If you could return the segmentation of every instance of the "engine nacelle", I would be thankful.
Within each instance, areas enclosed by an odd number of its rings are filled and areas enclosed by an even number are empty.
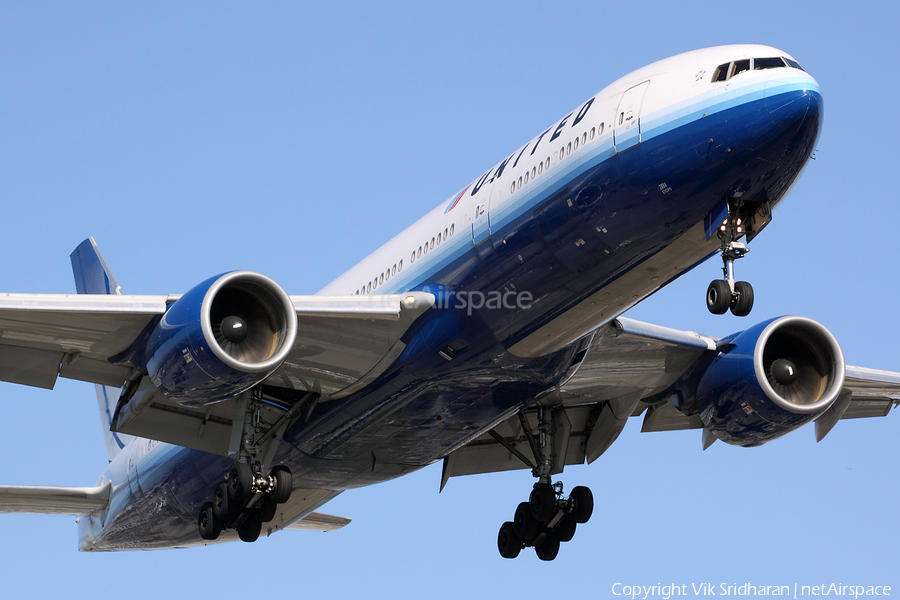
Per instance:
[[[249,389],[266,378],[280,366],[294,345],[297,333],[297,318],[292,302],[284,290],[268,277],[251,271],[235,271],[208,279],[179,298],[167,311],[149,338],[144,356],[147,371],[154,385],[169,398],[187,406],[207,405],[230,398]]]
[[[845,375],[845,365],[841,349],[833,335],[821,324],[805,317],[789,316],[766,321],[736,335],[713,361],[703,374],[697,386],[696,399],[701,418],[706,428],[722,441],[741,446],[757,446],[792,431],[813,420],[831,406],[841,392]]]

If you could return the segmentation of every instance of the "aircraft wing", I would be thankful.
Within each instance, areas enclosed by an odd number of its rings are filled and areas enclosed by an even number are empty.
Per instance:
[[[61,514],[79,516],[85,516],[107,509],[110,499],[111,485],[108,481],[105,485],[90,487],[15,486],[0,486],[0,512],[13,512],[47,514]]]
[[[127,350],[147,328],[153,326],[179,296],[137,296],[90,294],[58,295],[10,294],[0,296],[0,381],[52,389],[59,376],[120,388],[136,371],[130,363],[113,364],[108,360]],[[290,296],[297,315],[297,340],[282,364],[263,384],[275,397],[289,405],[314,396],[317,401],[343,397],[365,386],[390,366],[406,346],[400,339],[408,328],[435,300],[431,294],[415,292],[404,294],[357,296]],[[150,388],[140,401],[117,411],[113,431],[226,455],[231,451],[235,401],[220,402],[211,407],[192,409],[180,406],[155,390],[145,376],[141,384]]]
[[[685,415],[668,400],[678,382],[706,358],[715,354],[719,339],[693,332],[677,330],[620,317],[586,337],[582,361],[572,367],[574,373],[545,404],[553,407],[553,427],[560,434],[554,453],[554,474],[562,471],[564,466],[594,461],[614,442],[629,417],[643,416],[642,432],[653,432],[704,428],[699,415]],[[538,425],[536,406],[502,423],[445,458],[441,487],[453,476],[527,468],[536,461],[526,432]],[[857,367],[847,365],[842,392],[829,410],[817,418],[815,428],[817,440],[821,440],[842,419],[885,416],[900,403],[900,373]]]

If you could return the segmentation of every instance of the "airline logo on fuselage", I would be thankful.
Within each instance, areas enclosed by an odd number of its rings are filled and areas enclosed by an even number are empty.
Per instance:
[[[472,184],[468,184],[470,185],[462,190],[448,206],[443,214],[447,214],[451,210],[457,205],[464,194],[470,188]]]

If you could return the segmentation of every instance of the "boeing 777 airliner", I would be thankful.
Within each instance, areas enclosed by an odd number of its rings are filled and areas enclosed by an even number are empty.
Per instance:
[[[822,123],[823,99],[816,81],[785,51],[761,45],[735,45],[693,51],[657,62],[620,78],[539,132],[315,295],[291,296],[267,276],[242,270],[213,276],[182,295],[126,296],[92,238],[71,254],[78,295],[0,295],[0,380],[51,389],[59,376],[96,384],[110,462],[94,486],[81,488],[0,486],[0,511],[78,514],[81,551],[173,548],[239,539],[249,542],[280,529],[337,529],[349,521],[316,511],[343,491],[392,479],[443,460],[442,486],[453,476],[528,468],[537,482],[498,531],[499,554],[512,559],[528,546],[549,561],[592,515],[593,497],[588,487],[565,488],[556,478],[568,465],[595,461],[614,443],[629,417],[643,417],[643,431],[700,429],[705,447],[717,440],[740,446],[758,446],[813,421],[820,440],[842,419],[886,415],[900,400],[900,374],[847,366],[836,338],[821,324],[800,316],[769,318],[725,339],[639,322],[622,316],[628,309],[716,253],[722,256],[722,277],[711,282],[704,296],[710,312],[748,316],[753,306],[753,287],[736,279],[735,264],[766,225],[812,155]]]

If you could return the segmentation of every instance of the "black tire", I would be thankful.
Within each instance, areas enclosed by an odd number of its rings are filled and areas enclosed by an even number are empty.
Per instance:
[[[544,483],[535,483],[530,496],[529,502],[532,514],[539,522],[544,523],[550,520],[556,512],[556,495],[552,485]]]
[[[577,526],[576,520],[570,515],[566,515],[554,529],[554,533],[561,543],[571,541],[575,534]]]
[[[714,314],[724,314],[729,308],[731,304],[732,296],[730,287],[727,281],[721,280],[714,280],[709,285],[706,296],[706,302],[709,311]]]
[[[278,504],[270,497],[265,497],[262,501],[259,510],[259,518],[262,523],[267,523],[273,520],[277,513]]]
[[[515,533],[520,539],[526,543],[532,539],[540,530],[542,523],[533,516],[529,502],[521,502],[518,506],[515,512],[514,521]]]
[[[237,504],[241,504],[247,501],[252,494],[253,475],[251,467],[248,464],[237,462],[233,466],[229,473],[227,481],[230,499]]]
[[[262,526],[262,522],[257,512],[252,512],[247,517],[243,523],[237,529],[240,539],[245,542],[255,542],[258,538],[261,532]]]
[[[201,537],[206,540],[216,540],[221,532],[221,523],[216,517],[213,510],[213,503],[207,502],[202,505],[198,519],[198,528]]]
[[[545,561],[552,561],[557,557],[560,546],[560,540],[555,534],[549,534],[540,545],[535,547],[536,554],[539,559]]]
[[[510,522],[506,522],[500,528],[498,536],[498,549],[502,557],[509,559],[513,559],[517,557],[523,547],[523,541],[516,535],[514,523]]]
[[[292,475],[289,468],[282,465],[274,466],[270,471],[270,475],[274,477],[276,481],[274,490],[271,496],[274,501],[279,504],[283,504],[289,500],[292,492]]]
[[[593,498],[591,490],[587,487],[583,486],[577,486],[572,489],[569,498],[574,504],[574,508],[570,515],[577,523],[587,523],[591,516],[593,511]]]
[[[752,309],[754,301],[754,295],[752,286],[747,282],[740,281],[735,283],[735,290],[737,297],[736,302],[732,305],[731,310],[733,315],[741,317],[749,315]]]
[[[214,514],[222,523],[226,524],[232,521],[239,511],[237,503],[232,501],[229,496],[229,487],[227,482],[221,482],[215,489],[212,502]]]

